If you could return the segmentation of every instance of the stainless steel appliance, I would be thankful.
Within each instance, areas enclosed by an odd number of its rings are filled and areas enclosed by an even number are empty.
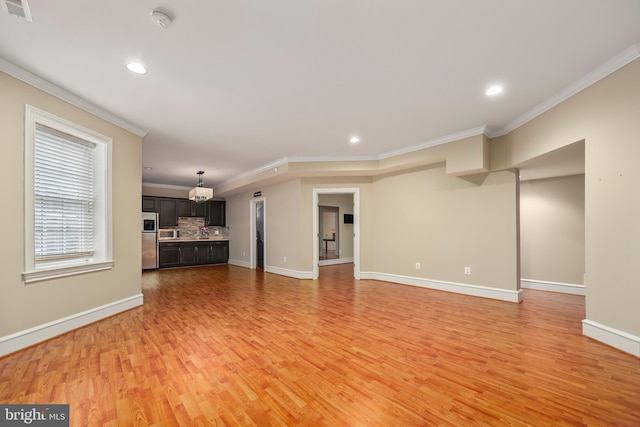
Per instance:
[[[175,229],[159,229],[158,236],[159,240],[168,239],[175,239],[179,238],[180,234],[179,235],[179,230]]]
[[[142,269],[158,269],[158,214],[150,212],[142,212]]]

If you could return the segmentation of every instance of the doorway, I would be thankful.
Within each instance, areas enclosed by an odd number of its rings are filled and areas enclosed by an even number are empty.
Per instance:
[[[353,222],[349,224],[349,233],[344,233],[338,238],[341,243],[337,246],[338,256],[339,257],[340,246],[344,246],[345,242],[353,240],[353,278],[360,279],[360,188],[322,188],[322,189],[312,189],[312,198],[313,232],[312,241],[313,247],[312,254],[313,258],[312,262],[313,266],[312,279],[318,279],[319,275],[320,257],[321,251],[320,246],[325,244],[320,233],[320,224],[321,220],[319,199],[321,195],[350,195],[352,199],[353,211],[352,218]],[[338,223],[340,220],[340,214],[337,215]]]
[[[266,201],[263,197],[259,199],[251,200],[250,207],[251,214],[250,233],[250,268],[264,270],[266,255],[266,250],[265,246],[266,242],[265,217],[265,207]]]
[[[581,140],[544,154],[519,164],[519,219],[520,245],[519,249],[520,283],[521,288],[582,295],[586,295],[586,286],[584,278],[586,268],[585,239],[585,140]],[[562,263],[558,263],[557,259],[562,259]]]

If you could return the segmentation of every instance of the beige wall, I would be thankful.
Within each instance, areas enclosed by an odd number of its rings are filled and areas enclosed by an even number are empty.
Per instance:
[[[585,249],[584,175],[571,176],[527,181],[521,183],[520,201],[521,251],[521,275],[523,279],[573,284],[583,284]]]
[[[586,316],[588,320],[640,337],[640,270],[637,266],[640,258],[640,236],[638,222],[640,215],[640,193],[638,189],[640,170],[637,165],[640,154],[640,60],[636,60],[495,142],[503,149],[505,161],[515,164],[580,140],[585,139],[585,258]]]
[[[299,209],[300,191],[300,179],[270,186],[265,194],[265,265],[279,268],[297,270],[301,262],[299,246],[300,242],[301,222]]]
[[[226,223],[229,228],[229,238],[230,242],[229,255],[230,262],[249,263],[250,259],[250,241],[251,237],[250,232],[251,221],[250,210],[250,201],[253,197],[253,193],[242,193],[226,199]]]
[[[391,274],[490,287],[516,291],[519,287],[517,260],[517,185],[515,171],[505,171],[479,175],[472,180],[447,175],[443,166],[411,171],[377,180],[374,184],[375,199],[373,208],[374,222],[374,262],[376,271]],[[471,275],[464,275],[464,267],[471,267]],[[418,261],[421,266],[420,270],[415,269]]]
[[[156,187],[148,185],[144,185],[142,188],[142,195],[146,196],[161,197],[166,197],[187,199],[189,196],[189,189],[174,188],[162,187]]]
[[[0,169],[0,191],[5,199],[5,207],[0,210],[0,221],[3,225],[3,243],[0,247],[0,338],[121,300],[141,294],[141,251],[140,228],[141,168],[141,139],[133,134],[12,77],[0,72],[0,116],[2,120],[0,131],[3,152],[2,165]],[[24,125],[25,103],[98,132],[113,139],[112,155],[113,169],[112,191],[113,197],[113,256],[116,266],[110,270],[44,281],[27,285],[20,279],[25,267],[24,244]]]
[[[265,209],[265,267],[271,267],[297,271],[301,262],[300,246],[300,214],[299,210],[300,188],[300,180],[293,180],[269,186],[263,189],[263,197]],[[250,214],[253,192],[247,192],[226,198],[227,221],[230,231],[230,260],[235,261],[250,262],[250,245],[251,241],[250,230],[251,219]]]

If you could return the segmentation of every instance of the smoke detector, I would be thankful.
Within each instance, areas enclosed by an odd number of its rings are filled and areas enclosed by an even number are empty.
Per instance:
[[[150,16],[153,23],[164,29],[168,28],[171,24],[173,19],[167,12],[157,9],[151,12]]]

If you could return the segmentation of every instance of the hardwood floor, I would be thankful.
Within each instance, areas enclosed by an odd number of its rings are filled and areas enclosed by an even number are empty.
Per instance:
[[[413,425],[464,426],[640,426],[640,359],[581,336],[581,321],[584,317],[584,297],[526,290],[521,305],[369,280],[353,281],[350,264],[322,267],[319,281],[300,280],[227,265],[144,272],[145,305],[0,359],[0,403],[69,403],[71,426],[194,425],[408,426]]]

